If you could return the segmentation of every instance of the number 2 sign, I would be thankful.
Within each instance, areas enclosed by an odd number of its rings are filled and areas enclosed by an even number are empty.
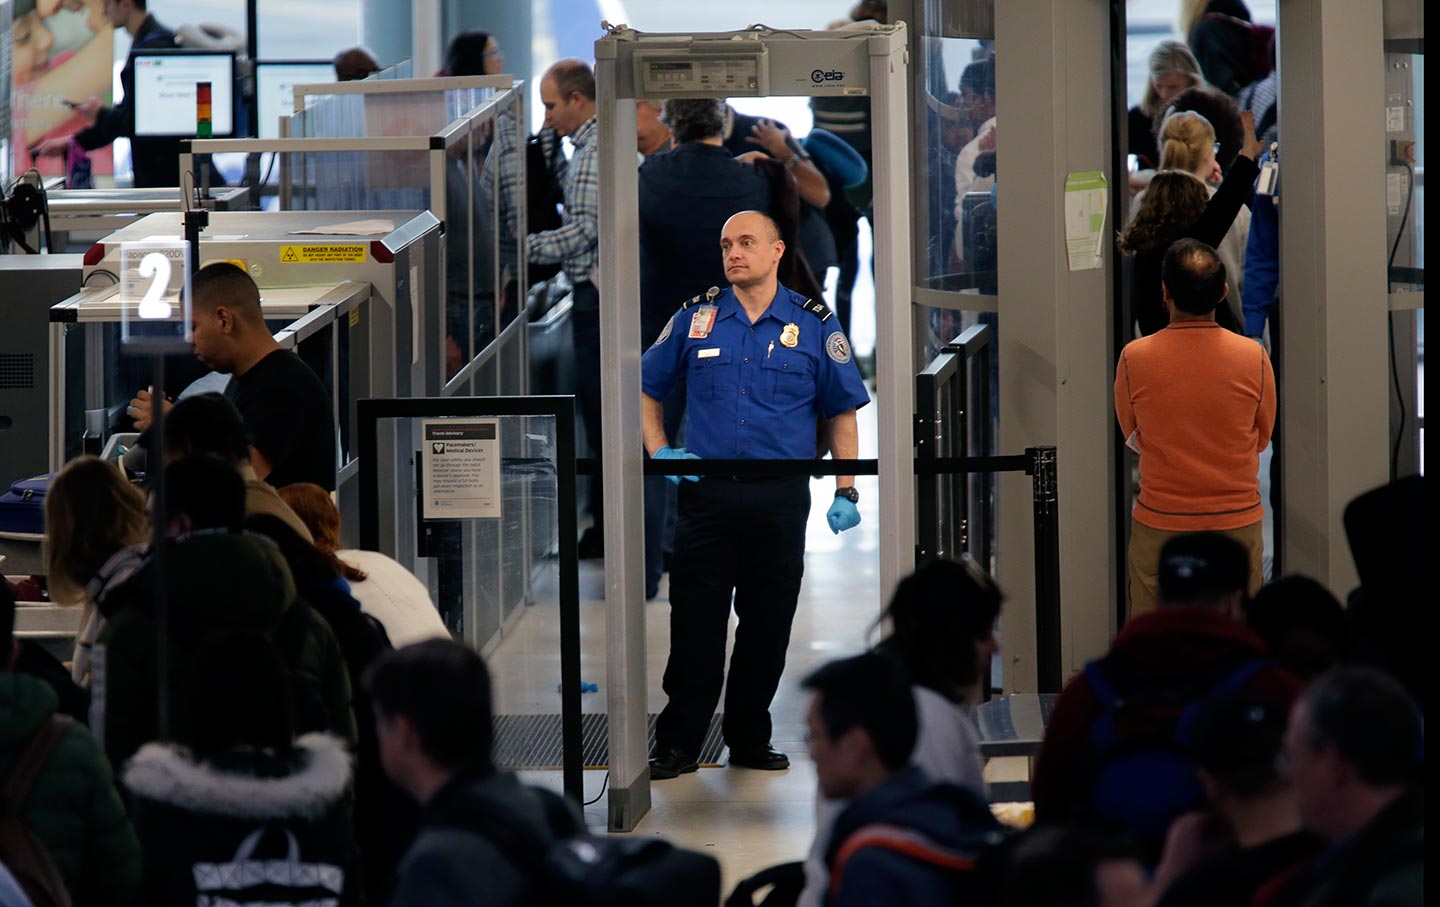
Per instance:
[[[159,352],[188,349],[190,340],[191,318],[189,280],[189,245],[177,239],[122,243],[120,247],[120,300],[122,311],[122,344]]]

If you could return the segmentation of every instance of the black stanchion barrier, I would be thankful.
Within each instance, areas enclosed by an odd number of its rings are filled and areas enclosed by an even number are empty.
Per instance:
[[[570,396],[531,396],[523,397],[462,397],[358,400],[356,429],[359,443],[360,519],[361,548],[379,551],[380,529],[380,476],[377,467],[379,448],[378,428],[381,420],[458,417],[554,417],[556,454],[553,463],[556,475],[558,533],[561,679],[562,771],[564,791],[583,803],[583,746],[581,722],[580,632],[574,398]],[[504,466],[551,464],[551,459],[505,458]]]
[[[1063,677],[1061,664],[1057,455],[1056,447],[1029,447],[1023,455],[973,457],[917,457],[914,462],[917,476],[1022,472],[1032,477],[1033,495],[1032,509],[1035,535],[1036,648],[1038,692],[1045,693],[1059,692]],[[644,475],[683,475],[731,477],[857,475],[878,475],[879,464],[877,459],[840,460],[726,459],[645,460]],[[579,475],[600,475],[599,463],[594,458],[584,458],[574,461]]]

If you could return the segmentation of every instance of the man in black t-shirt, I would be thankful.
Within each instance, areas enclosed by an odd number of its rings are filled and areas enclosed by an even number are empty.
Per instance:
[[[224,392],[240,412],[251,441],[251,463],[257,477],[277,487],[308,481],[331,491],[335,488],[335,449],[334,420],[329,397],[320,379],[298,356],[276,344],[263,318],[258,287],[245,271],[229,263],[217,262],[200,269],[193,279],[193,348],[198,359],[209,368],[232,376]],[[147,429],[151,410],[150,393],[142,389],[132,401],[130,411],[140,431]]]

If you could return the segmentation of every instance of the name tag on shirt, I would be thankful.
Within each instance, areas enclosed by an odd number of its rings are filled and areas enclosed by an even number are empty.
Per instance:
[[[719,348],[709,348],[705,349],[697,350],[697,358],[702,359],[715,358],[719,356],[721,351]]]
[[[705,339],[711,331],[715,322],[718,311],[716,307],[706,305],[693,312],[688,335],[689,339]]]

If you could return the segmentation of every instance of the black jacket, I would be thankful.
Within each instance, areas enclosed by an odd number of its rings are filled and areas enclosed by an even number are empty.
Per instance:
[[[113,106],[101,110],[94,124],[76,133],[75,139],[85,150],[94,150],[108,145],[121,136],[130,138],[134,183],[137,188],[168,187],[179,185],[179,169],[180,140],[173,138],[151,137],[135,137],[135,113],[133,100],[135,95],[134,56],[137,51],[176,48],[176,34],[158,22],[153,15],[148,15],[133,37],[130,52],[120,74],[124,98]]]
[[[258,750],[236,750],[210,760],[198,761],[186,750],[171,744],[147,743],[128,764],[122,780],[133,797],[137,829],[143,850],[147,904],[182,904],[259,901],[275,905],[333,902],[349,905],[360,903],[350,824],[350,758],[342,741],[329,735],[311,734],[300,737],[290,755]]]

